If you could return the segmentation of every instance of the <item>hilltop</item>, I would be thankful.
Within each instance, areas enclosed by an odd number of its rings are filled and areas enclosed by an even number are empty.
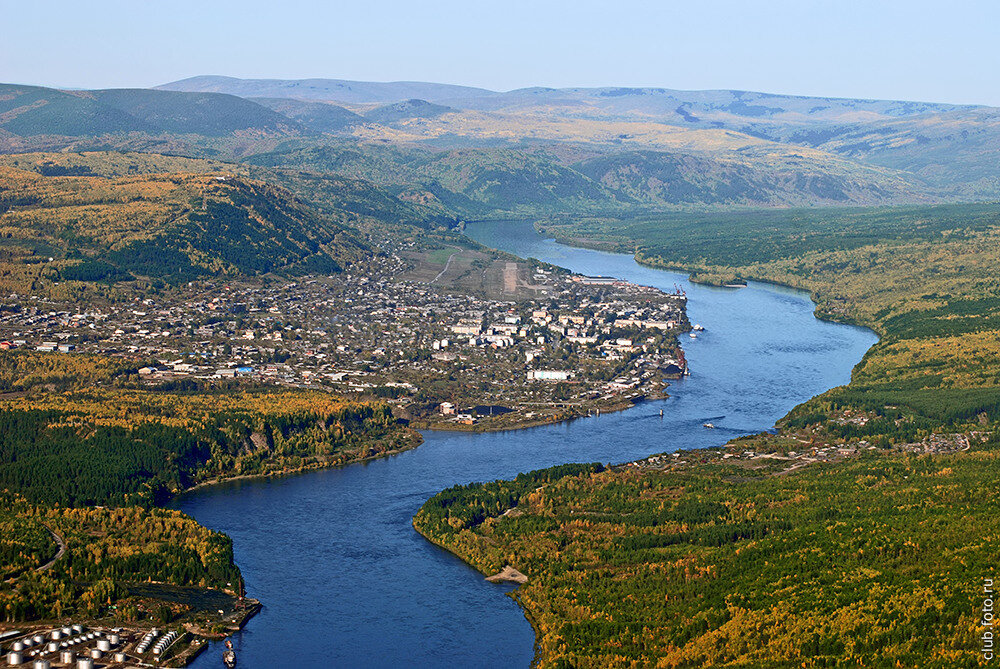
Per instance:
[[[195,134],[217,137],[239,132],[253,132],[282,135],[298,132],[298,126],[286,117],[254,103],[232,95],[212,93],[181,93],[142,89],[118,89],[83,91],[62,91],[41,87],[0,84],[0,129],[17,136],[50,135],[74,137],[124,132]]]
[[[36,154],[5,157],[0,163],[0,238],[3,289],[23,293],[60,287],[60,292],[135,280],[177,282],[205,275],[246,276],[269,273],[339,272],[343,266],[364,258],[370,252],[348,229],[331,218],[322,216],[284,189],[252,179],[223,172],[220,164],[176,158],[91,154],[68,160],[65,155]],[[117,175],[127,162],[131,175]]]

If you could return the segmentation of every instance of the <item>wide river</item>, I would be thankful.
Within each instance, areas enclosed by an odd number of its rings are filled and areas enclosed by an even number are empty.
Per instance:
[[[850,371],[877,338],[868,330],[818,321],[806,293],[756,283],[742,289],[721,289],[690,284],[685,275],[641,267],[629,256],[566,247],[537,236],[530,224],[471,224],[465,232],[480,243],[525,257],[534,257],[584,274],[613,276],[671,291],[678,285],[687,292],[689,318],[707,329],[695,339],[681,338],[693,374],[671,386],[669,399],[645,403],[626,411],[551,426],[493,434],[426,433],[420,447],[386,459],[272,480],[235,482],[202,489],[178,498],[174,505],[207,526],[231,535],[249,595],[261,599],[265,608],[234,639],[240,667],[528,667],[534,655],[534,633],[518,606],[506,595],[511,586],[493,585],[458,559],[428,543],[412,529],[411,518],[426,499],[450,485],[514,477],[517,473],[568,462],[621,463],[664,451],[721,444],[734,436],[767,430],[797,403],[849,380]],[[216,643],[194,663],[196,667],[221,667],[220,646]],[[719,429],[703,428],[708,421]]]

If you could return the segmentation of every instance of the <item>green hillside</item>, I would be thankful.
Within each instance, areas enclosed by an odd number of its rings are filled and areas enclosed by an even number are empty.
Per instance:
[[[62,91],[40,87],[0,84],[0,129],[18,136],[52,135],[73,137],[102,135],[111,133],[190,134],[218,137],[246,131],[275,135],[293,134],[299,131],[298,124],[286,117],[251,101],[225,94],[172,92],[143,89],[121,89],[82,91]]]
[[[417,98],[381,106],[365,113],[365,118],[380,123],[390,124],[416,118],[434,118],[455,110],[449,107],[432,103]]]
[[[255,102],[293,120],[312,131],[323,133],[338,133],[365,122],[365,118],[342,107],[330,103],[305,101],[283,98],[252,98],[251,101]]]
[[[64,155],[35,155],[35,171],[0,165],[0,241],[3,287],[16,292],[47,290],[59,284],[62,292],[100,282],[111,283],[140,279],[176,282],[207,275],[252,275],[264,273],[335,272],[369,254],[356,235],[331,216],[322,216],[283,189],[241,176],[182,172],[143,173],[130,176],[91,176],[104,170],[113,172],[130,159],[110,153],[110,166],[104,163],[106,154],[89,154],[67,162]],[[179,159],[165,158],[162,168],[179,167]],[[28,168],[24,155],[9,160]],[[55,172],[73,176],[51,176]]]

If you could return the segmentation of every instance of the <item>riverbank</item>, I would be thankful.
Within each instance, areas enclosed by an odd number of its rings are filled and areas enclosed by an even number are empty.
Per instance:
[[[765,430],[804,398],[847,380],[847,371],[872,341],[868,334],[818,323],[806,298],[755,287],[742,291],[716,291],[688,285],[683,277],[638,267],[630,258],[593,256],[566,248],[535,244],[533,234],[520,254],[558,263],[586,276],[616,276],[671,292],[678,286],[690,295],[690,318],[707,326],[705,334],[684,344],[693,375],[675,384],[664,403],[638,403],[628,411],[602,412],[601,418],[502,432],[427,431],[422,447],[372,465],[313,472],[284,480],[281,484],[255,483],[197,491],[180,499],[179,506],[204,524],[230,532],[240,548],[240,564],[256,595],[268,603],[265,615],[251,623],[253,634],[240,637],[238,652],[266,665],[283,666],[282,648],[295,644],[301,666],[342,665],[527,666],[533,661],[535,639],[544,639],[549,623],[532,620],[530,594],[537,585],[532,566],[520,559],[500,562],[477,574],[430,543],[399,529],[412,524],[414,508],[436,491],[474,481],[490,481],[573,460],[627,463],[682,444],[686,447],[711,446],[738,432]],[[511,600],[509,583],[483,588],[483,579],[508,564],[530,577]],[[373,619],[393,625],[392,644],[370,626]],[[313,625],[299,616],[305,610],[325,610],[323,621]],[[467,621],[489,619],[493,634],[483,635]],[[771,352],[766,365],[747,365],[763,348]],[[397,584],[408,578],[408,597],[400,599]],[[434,578],[413,582],[413,573],[433,574]],[[316,571],[314,564],[335,564],[337,569]],[[196,663],[197,668],[213,666],[206,657]],[[707,421],[719,426],[715,431],[701,427]],[[522,519],[507,517],[497,528]]]
[[[629,248],[621,243],[564,235],[542,226],[536,226],[536,230],[541,234],[551,237],[556,243],[575,248],[630,255],[636,263],[642,266],[660,270],[685,273],[691,283],[720,288],[745,288],[748,280],[757,283],[796,290],[809,294],[811,300],[814,304],[816,317],[830,322],[867,328],[881,335],[876,325],[848,315],[827,312],[821,308],[821,298],[814,285],[808,285],[803,281],[778,281],[765,275],[745,274],[724,268],[708,268],[701,266],[673,262],[661,256],[645,256],[638,247]]]
[[[540,417],[521,416],[515,413],[506,414],[498,420],[488,419],[470,424],[465,424],[454,421],[413,421],[410,426],[416,429],[444,432],[479,433],[493,433],[514,431],[558,424],[583,418],[615,413],[632,408],[643,402],[667,399],[670,395],[665,392],[653,392],[648,394],[618,398],[608,401],[590,403],[582,407],[574,407],[567,411],[561,411],[551,415]]]
[[[400,454],[417,447],[422,443],[423,439],[416,427],[407,430],[408,436],[408,443],[404,446],[369,454],[360,454],[356,457],[348,459],[332,458],[326,461],[318,461],[294,468],[277,469],[263,473],[257,474],[221,476],[210,480],[206,480],[173,493],[174,498],[201,489],[237,481],[265,480],[285,477],[333,468],[344,467],[389,457]],[[169,504],[169,500],[164,504]]]
[[[538,633],[538,666],[668,666],[788,663],[836,660],[853,666],[876,653],[906,666],[924,666],[946,656],[949,666],[975,666],[978,638],[975,614],[967,605],[967,583],[995,574],[994,541],[968,541],[980,527],[997,528],[998,503],[980,504],[978,496],[992,486],[1000,460],[997,450],[976,445],[930,453],[854,450],[803,458],[781,437],[770,436],[717,449],[671,453],[596,473],[570,473],[528,490],[509,490],[510,481],[497,481],[445,492],[446,514],[433,516],[420,512],[417,530],[487,574],[495,564],[513,564],[529,578],[514,595]],[[822,630],[841,643],[817,647],[813,641]],[[520,512],[495,515],[494,497]],[[878,640],[900,628],[892,645]],[[960,500],[942,489],[969,491]],[[939,614],[925,617],[928,602]]]

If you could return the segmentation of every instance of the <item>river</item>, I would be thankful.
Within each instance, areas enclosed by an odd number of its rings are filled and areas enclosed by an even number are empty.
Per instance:
[[[518,606],[506,594],[512,586],[492,584],[456,558],[427,542],[412,529],[411,519],[424,501],[447,486],[514,476],[521,472],[568,462],[625,462],[659,452],[721,444],[734,436],[766,430],[799,402],[849,380],[850,371],[877,338],[869,330],[818,321],[806,293],[755,283],[739,290],[692,285],[682,274],[641,267],[629,256],[567,247],[537,236],[530,224],[470,224],[465,232],[480,243],[525,257],[533,257],[585,274],[614,276],[672,291],[677,284],[687,292],[689,318],[707,329],[695,339],[682,337],[692,375],[671,385],[669,399],[645,403],[627,411],[550,426],[493,434],[426,433],[419,448],[377,461],[272,480],[240,481],[201,489],[178,498],[173,504],[207,526],[231,535],[249,595],[261,599],[265,607],[234,639],[241,667],[528,667],[534,655],[534,633]],[[221,667],[218,643],[195,661],[194,667]],[[709,421],[719,429],[701,427]]]

